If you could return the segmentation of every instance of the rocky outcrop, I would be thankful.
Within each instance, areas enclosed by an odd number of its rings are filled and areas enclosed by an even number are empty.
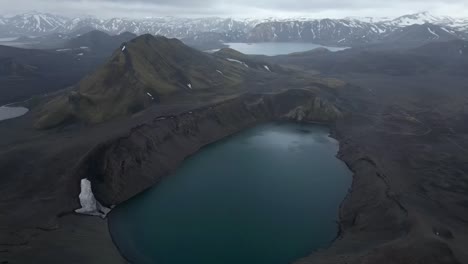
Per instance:
[[[202,147],[227,136],[259,123],[276,120],[287,120],[325,122],[331,122],[343,115],[331,102],[322,98],[312,91],[299,89],[286,91],[278,94],[244,95],[219,104],[188,112],[175,116],[166,116],[160,117],[148,123],[135,128],[126,136],[98,146],[83,159],[77,171],[79,177],[91,179],[93,186],[93,191],[99,201],[108,206],[121,203],[159,182],[161,178],[165,176],[178,167],[183,160],[196,152]]]

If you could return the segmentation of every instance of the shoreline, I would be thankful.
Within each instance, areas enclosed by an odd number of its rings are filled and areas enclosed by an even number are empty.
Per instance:
[[[337,208],[337,212],[339,212],[342,205],[344,201],[349,194],[351,190],[351,186],[353,179],[353,173],[345,162],[341,159],[338,156],[340,144],[338,140],[332,136],[332,131],[333,123],[321,122],[305,121],[305,122],[285,120],[277,120],[275,121],[267,121],[258,123],[244,129],[231,134],[225,136],[214,142],[209,143],[200,147],[198,151],[188,156],[182,161],[181,165],[188,159],[195,155],[197,155],[206,148],[210,147],[215,144],[221,141],[227,140],[246,130],[251,129],[257,126],[272,123],[276,124],[279,123],[281,124],[288,123],[296,124],[300,126],[305,125],[310,125],[322,127],[326,128],[328,132],[327,137],[336,141],[337,147],[337,153],[332,157],[338,160],[336,161],[342,162],[346,167],[351,175],[349,188],[345,191],[343,200],[339,204],[336,208]],[[335,219],[336,224],[335,237],[331,240],[325,242],[323,246],[319,247],[316,249],[310,250],[310,252],[317,252],[315,251],[325,250],[330,247],[340,236],[340,217],[338,213]],[[130,263],[131,259],[127,258],[119,247],[115,240],[114,236],[112,232],[111,222],[108,218],[111,216],[112,212],[105,218],[108,223],[108,229],[113,242],[123,258]],[[131,198],[130,199],[134,199],[135,197],[143,194],[153,188],[158,188],[159,183],[154,184],[156,185],[151,186],[147,189]],[[299,258],[295,259],[291,263],[298,260],[311,254],[309,253]],[[173,173],[171,173],[163,177],[164,179],[167,177],[172,177]],[[125,203],[129,200],[122,202]],[[198,110],[194,110],[195,112]],[[178,168],[174,169],[177,170]]]
[[[58,223],[56,216],[79,207],[78,197],[80,181],[85,176],[93,181],[93,190],[98,200],[105,205],[118,204],[158,183],[161,178],[168,174],[188,156],[198,151],[201,147],[263,121],[286,120],[304,121],[321,119],[328,114],[331,136],[339,142],[338,158],[344,161],[353,174],[351,189],[340,205],[337,237],[329,246],[297,261],[298,264],[321,263],[327,264],[388,263],[388,254],[402,256],[400,263],[410,263],[413,258],[445,258],[457,264],[450,238],[437,236],[430,225],[420,225],[431,221],[430,214],[423,215],[410,206],[408,200],[395,191],[394,180],[405,176],[389,157],[395,157],[397,152],[388,144],[384,153],[381,148],[383,142],[393,142],[394,135],[388,133],[389,141],[377,130],[372,133],[362,133],[362,126],[370,125],[358,119],[358,115],[337,116],[329,102],[316,99],[322,96],[309,90],[300,89],[274,94],[249,94],[194,108],[168,108],[164,110],[146,112],[124,126],[118,121],[76,132],[79,136],[70,141],[71,132],[65,131],[60,138],[53,134],[32,145],[16,146],[0,151],[8,158],[0,161],[0,167],[15,178],[9,189],[16,190],[14,183],[21,184],[23,193],[5,193],[14,202],[15,210],[6,218],[0,218],[1,226],[11,227],[11,234],[0,234],[0,260],[30,259],[19,263],[28,263],[56,255],[70,259],[89,257],[87,263],[103,263],[92,259],[94,250],[90,250],[87,243],[95,241],[94,234],[79,237],[76,241],[65,240],[59,247],[55,244],[61,233],[70,230],[70,223]],[[8,170],[11,163],[37,156],[35,151],[43,151],[42,146],[47,146],[48,155],[40,159],[28,159],[29,163],[19,169]],[[28,178],[28,167],[43,168],[34,172],[37,178],[48,177],[28,189],[23,180]],[[109,257],[116,253],[124,260],[110,237],[106,242],[100,243],[99,248],[110,250]],[[44,194],[38,194],[35,200],[20,200],[29,191],[45,190]],[[40,255],[27,250],[39,242],[44,249]],[[97,219],[92,226],[97,227],[109,237],[109,228],[98,224]],[[71,223],[78,230],[86,230],[84,223]],[[12,203],[0,203],[0,207],[6,212]],[[57,228],[45,234],[35,228]],[[61,247],[74,248],[73,252],[56,250]],[[151,160],[151,164],[137,162],[143,158]],[[11,122],[28,122],[25,117]],[[437,230],[446,230],[444,225],[436,225]],[[42,210],[28,210],[31,208],[41,208]],[[50,162],[56,159],[63,162]],[[54,200],[49,200],[52,193]],[[84,215],[77,219],[85,219]]]
[[[311,253],[292,262],[300,264],[304,263],[315,263],[305,259],[318,257],[325,252],[333,248],[338,241],[344,239],[347,230],[344,226],[346,219],[343,212],[350,209],[344,207],[355,207],[360,205],[350,201],[352,195],[359,194],[359,189],[353,187],[359,176],[357,175],[353,166],[349,161],[352,157],[352,156],[344,152],[344,143],[342,142],[343,138],[339,137],[335,128],[334,127],[336,123],[308,121],[303,122],[301,121],[285,121],[290,122],[319,125],[328,127],[330,131],[329,137],[337,140],[339,147],[336,158],[343,162],[352,173],[352,180],[351,185],[340,205],[338,208],[339,215],[337,219],[337,230],[336,237],[325,246],[315,250],[311,250]],[[226,135],[218,140],[202,146],[194,153],[184,158],[185,159],[197,153],[205,147],[230,137],[244,130],[242,130],[231,134]],[[130,263],[130,260],[126,258],[116,244],[110,230],[110,226],[108,223],[108,231],[113,243],[122,257],[123,258]],[[149,189],[157,186],[159,182],[158,182],[137,194],[138,196]],[[253,125],[254,126],[265,122],[261,122]],[[105,219],[109,224],[108,218]],[[170,177],[170,173],[169,175],[163,177]],[[272,121],[264,121],[268,123]],[[249,127],[243,128],[248,129]],[[305,260],[308,262],[303,262]]]

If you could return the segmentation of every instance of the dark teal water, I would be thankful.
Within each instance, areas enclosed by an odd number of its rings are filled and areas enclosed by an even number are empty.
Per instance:
[[[156,187],[114,209],[109,220],[111,232],[116,244],[124,255],[134,263],[183,264],[237,264],[260,263],[285,264],[307,255],[313,251],[328,246],[337,235],[337,223],[339,206],[350,187],[352,176],[345,164],[336,158],[338,143],[328,136],[328,128],[315,125],[302,125],[291,123],[270,123],[250,129],[209,146],[185,161],[175,174],[167,178]]]

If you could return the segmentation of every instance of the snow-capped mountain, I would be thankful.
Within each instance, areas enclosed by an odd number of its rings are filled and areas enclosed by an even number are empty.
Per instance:
[[[377,23],[391,20],[391,18],[387,17],[362,17],[350,16],[343,19],[350,20],[357,20],[362,22],[373,23]]]
[[[403,27],[413,25],[415,24],[420,25],[428,23],[441,26],[452,26],[456,19],[446,16],[437,16],[433,15],[428,12],[421,12],[414,14],[406,15],[393,19],[385,21],[380,21],[386,24],[397,27]]]
[[[172,37],[183,38],[193,36],[198,33],[207,32],[216,32],[220,33],[229,32],[242,32],[246,33],[259,23],[264,21],[252,19],[237,20],[230,18],[219,18],[215,17],[205,18],[184,18],[170,17],[135,19],[120,18],[104,19],[100,19],[87,17],[83,18],[67,18],[60,16],[45,13],[31,12],[7,18],[0,17],[0,37],[29,36],[39,36],[54,33],[74,34],[75,33],[80,34],[88,32],[92,30],[98,30],[113,34],[119,34],[125,32],[131,32],[138,35],[147,33]]]
[[[422,42],[431,41],[439,41],[455,39],[463,39],[468,37],[468,20],[434,16],[426,12],[402,16],[394,19],[382,18],[363,18],[351,17],[344,19],[319,19],[304,21],[295,20],[284,22],[272,22],[262,23],[258,25],[249,33],[248,41],[305,41],[328,45],[339,45],[352,46],[387,41],[392,41],[396,42],[405,41],[418,41]],[[417,25],[422,27],[413,27]]]
[[[313,42],[321,44],[350,45],[362,44],[371,42],[383,34],[391,32],[392,28],[384,24],[363,22],[355,19],[318,19],[320,20],[304,21],[274,22],[263,23],[256,26],[249,34],[248,40],[253,41],[277,41],[281,42],[288,41],[300,41]]]
[[[409,43],[414,42],[418,43],[422,42],[445,41],[450,41],[460,39],[456,32],[441,26],[436,25],[428,23],[423,24],[413,24],[409,26],[399,28],[395,30],[391,33],[385,36],[383,39],[384,42],[388,42]]]
[[[468,38],[468,19],[459,19],[442,16],[434,16],[427,12],[423,12],[394,18],[376,18],[366,17],[362,18],[352,17],[341,19],[317,19],[305,17],[291,18],[240,19],[211,17],[207,18],[192,18],[164,17],[137,19],[120,18],[102,19],[87,17],[69,18],[45,13],[32,12],[8,17],[0,17],[0,38],[23,36],[30,36],[34,37],[55,34],[65,34],[73,37],[84,34],[93,30],[98,30],[115,35],[125,32],[130,32],[138,35],[147,33],[197,41],[306,41],[332,45],[341,45],[345,46],[372,43],[397,33],[408,26],[430,24],[438,28],[429,27],[432,31],[436,30],[443,35],[442,31],[459,38]],[[436,37],[426,29],[423,34]]]
[[[43,13],[31,12],[6,18],[0,18],[2,27],[1,26],[0,32],[4,35],[37,35],[46,34],[65,31],[64,25],[67,23],[68,19],[60,16]]]

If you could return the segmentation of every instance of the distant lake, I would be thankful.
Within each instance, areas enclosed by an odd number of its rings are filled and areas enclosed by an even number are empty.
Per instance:
[[[124,256],[134,264],[269,264],[288,264],[321,248],[328,247],[338,233],[337,223],[340,204],[346,195],[352,180],[352,174],[343,162],[336,158],[338,147],[337,141],[329,137],[328,127],[290,123],[269,123],[249,129],[204,148],[198,153],[187,159],[173,175],[166,178],[157,186],[119,206],[112,211],[109,217],[109,226],[114,241]]]
[[[348,48],[342,47],[329,47],[311,43],[283,42],[265,42],[261,43],[224,43],[231,48],[236,50],[245,54],[256,55],[264,55],[271,56],[288,54],[298,52],[302,52],[312,50],[318,48],[326,48],[333,52],[343,50]]]
[[[27,48],[28,43],[24,42],[22,42],[14,41],[18,38],[0,38],[0,45],[14,47],[23,48]]]
[[[0,121],[19,117],[25,114],[29,111],[27,108],[21,107],[15,107],[1,106],[0,109]]]
[[[19,38],[15,37],[9,37],[7,38],[0,38],[0,42],[4,42],[13,41]]]

